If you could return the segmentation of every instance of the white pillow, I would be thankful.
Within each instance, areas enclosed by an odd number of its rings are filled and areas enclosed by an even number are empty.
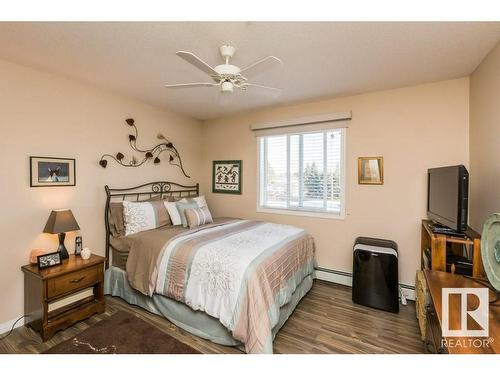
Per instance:
[[[198,206],[199,208],[206,207],[207,207],[207,202],[206,204],[205,196],[200,196],[198,197],[194,197],[193,200]]]
[[[176,202],[166,202],[165,200],[164,204],[167,210],[173,225],[181,225],[182,223],[181,219],[180,214],[177,207]]]
[[[161,202],[162,201],[142,202],[123,201],[123,216],[125,228],[125,234],[126,236],[143,231],[154,229],[165,225],[169,225],[169,220],[167,212]]]
[[[190,201],[196,203],[199,208],[208,207],[206,201],[205,196],[198,196],[200,197],[195,197],[187,199],[183,198],[175,202],[171,202],[165,201],[164,203],[166,208],[168,212],[173,225],[182,225],[182,219],[178,208],[176,203],[187,203]]]

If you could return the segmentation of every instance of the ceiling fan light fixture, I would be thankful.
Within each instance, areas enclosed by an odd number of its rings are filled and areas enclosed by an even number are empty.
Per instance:
[[[230,64],[230,60],[233,56],[236,50],[234,46],[226,44],[219,49],[221,55],[225,63],[213,67],[191,52],[183,51],[175,52],[179,57],[205,73],[211,78],[212,82],[200,82],[173,84],[168,84],[164,86],[170,89],[185,88],[209,87],[220,86],[221,93],[232,94],[236,88],[245,91],[249,85],[250,87],[268,90],[279,93],[281,90],[273,87],[250,83],[246,77],[241,74],[243,71],[253,73],[257,67],[264,68],[271,64],[283,66],[280,59],[271,55],[261,59],[249,65],[242,69],[236,65]]]
[[[233,91],[234,86],[232,82],[228,81],[224,81],[221,85],[221,92],[224,93],[232,93]]]

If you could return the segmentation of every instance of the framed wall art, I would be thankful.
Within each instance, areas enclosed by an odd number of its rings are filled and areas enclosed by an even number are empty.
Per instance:
[[[35,187],[71,186],[76,186],[76,174],[75,159],[67,158],[41,157],[34,156],[30,156],[30,186]]]
[[[383,157],[358,157],[358,184],[379,185],[383,185],[384,181]]]
[[[220,160],[218,161],[213,161],[213,178],[212,193],[241,194],[242,184],[242,160]]]

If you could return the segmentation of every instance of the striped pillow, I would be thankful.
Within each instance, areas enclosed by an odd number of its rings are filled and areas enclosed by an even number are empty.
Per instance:
[[[194,228],[204,224],[212,223],[213,221],[211,214],[207,206],[199,208],[186,208],[185,213],[186,217],[189,228]]]
[[[176,205],[181,221],[183,227],[188,227],[188,224],[185,212],[186,209],[192,208],[196,208],[199,206],[193,201],[187,201],[183,202],[182,200],[177,202],[176,201]]]
[[[125,227],[125,235],[127,236],[136,233],[161,227],[166,225],[170,225],[170,218],[167,210],[162,200],[157,201],[145,202],[137,202],[123,201],[123,216]]]

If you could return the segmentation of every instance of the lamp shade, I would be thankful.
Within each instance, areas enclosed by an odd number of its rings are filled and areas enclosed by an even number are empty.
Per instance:
[[[53,210],[50,215],[43,231],[45,233],[57,234],[66,232],[71,231],[79,230],[80,228],[72,213],[70,209],[64,209],[60,210]]]

